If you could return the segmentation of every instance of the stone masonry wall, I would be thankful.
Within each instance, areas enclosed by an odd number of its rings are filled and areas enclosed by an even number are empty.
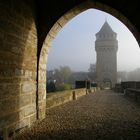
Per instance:
[[[36,119],[36,62],[37,58],[36,54],[37,48],[37,38],[36,29],[33,10],[33,3],[29,0],[28,4],[23,0],[18,1],[14,0],[1,0],[0,3],[0,139],[7,139],[12,136],[21,129],[32,124]],[[32,3],[30,7],[29,2]]]
[[[47,109],[63,104],[70,101],[75,100],[87,94],[89,94],[85,88],[80,88],[82,89],[78,89],[70,90],[62,91],[54,93],[51,93],[47,94],[46,101],[46,107]],[[92,93],[93,93],[97,91],[97,90],[101,90],[97,87],[93,87],[92,89],[93,90],[89,92]]]

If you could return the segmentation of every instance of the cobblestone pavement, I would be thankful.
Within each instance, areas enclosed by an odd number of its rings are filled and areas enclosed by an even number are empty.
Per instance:
[[[43,121],[39,122],[33,127],[30,129],[28,129],[16,138],[18,140],[140,140],[140,105],[133,102],[116,93],[112,93],[111,91],[100,91],[100,92],[87,95],[82,97],[75,101],[70,102],[60,106],[47,110],[46,117]]]

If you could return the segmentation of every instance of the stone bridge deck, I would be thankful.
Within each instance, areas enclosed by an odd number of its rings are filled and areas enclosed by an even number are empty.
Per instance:
[[[39,122],[33,127],[27,130],[17,137],[16,139],[21,140],[78,140],[140,140],[140,105],[123,97],[124,96],[105,90],[107,91],[100,91],[94,94],[90,94],[82,97],[77,100],[69,102],[63,105],[47,110],[46,117],[43,121]]]

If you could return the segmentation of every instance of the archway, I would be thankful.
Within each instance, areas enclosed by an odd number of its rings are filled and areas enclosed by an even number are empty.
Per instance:
[[[118,11],[106,5],[101,3],[95,2],[94,2],[87,1],[77,6],[71,10],[69,11],[61,17],[56,22],[47,35],[45,40],[44,41],[40,55],[39,64],[39,78],[38,85],[39,89],[38,94],[39,100],[40,98],[38,105],[39,103],[39,107],[41,111],[42,110],[41,112],[43,112],[43,116],[41,117],[45,117],[45,107],[46,89],[46,68],[47,58],[49,51],[50,46],[51,48],[51,44],[56,35],[61,28],[70,20],[77,15],[86,10],[92,8],[98,9],[106,12],[111,14],[112,15],[117,18],[125,24],[133,34],[136,38],[138,42],[139,41],[138,34],[137,30],[135,28],[128,19],[124,16]]]
[[[103,88],[106,89],[111,89],[112,87],[112,83],[110,79],[108,78],[104,78],[103,81]]]

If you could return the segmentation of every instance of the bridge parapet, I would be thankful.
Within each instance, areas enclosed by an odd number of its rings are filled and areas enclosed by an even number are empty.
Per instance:
[[[124,82],[119,83],[121,84],[116,84],[115,89],[116,92],[120,92],[125,94],[124,95],[131,97],[135,99],[135,101],[138,101],[140,97],[140,81],[126,81]]]
[[[126,95],[130,97],[134,97],[135,101],[138,101],[140,97],[140,89],[128,88],[127,88],[125,92],[125,96]]]
[[[124,93],[126,89],[129,89],[127,88],[132,89],[140,89],[140,81],[127,81],[125,82],[121,82],[121,92],[123,92]]]
[[[60,105],[73,100],[76,100],[81,97],[92,92],[92,93],[97,91],[98,90],[100,89],[97,87],[95,87],[90,90],[85,88],[76,89],[72,90],[60,91],[62,92],[49,93],[46,98],[46,107],[47,109]]]

